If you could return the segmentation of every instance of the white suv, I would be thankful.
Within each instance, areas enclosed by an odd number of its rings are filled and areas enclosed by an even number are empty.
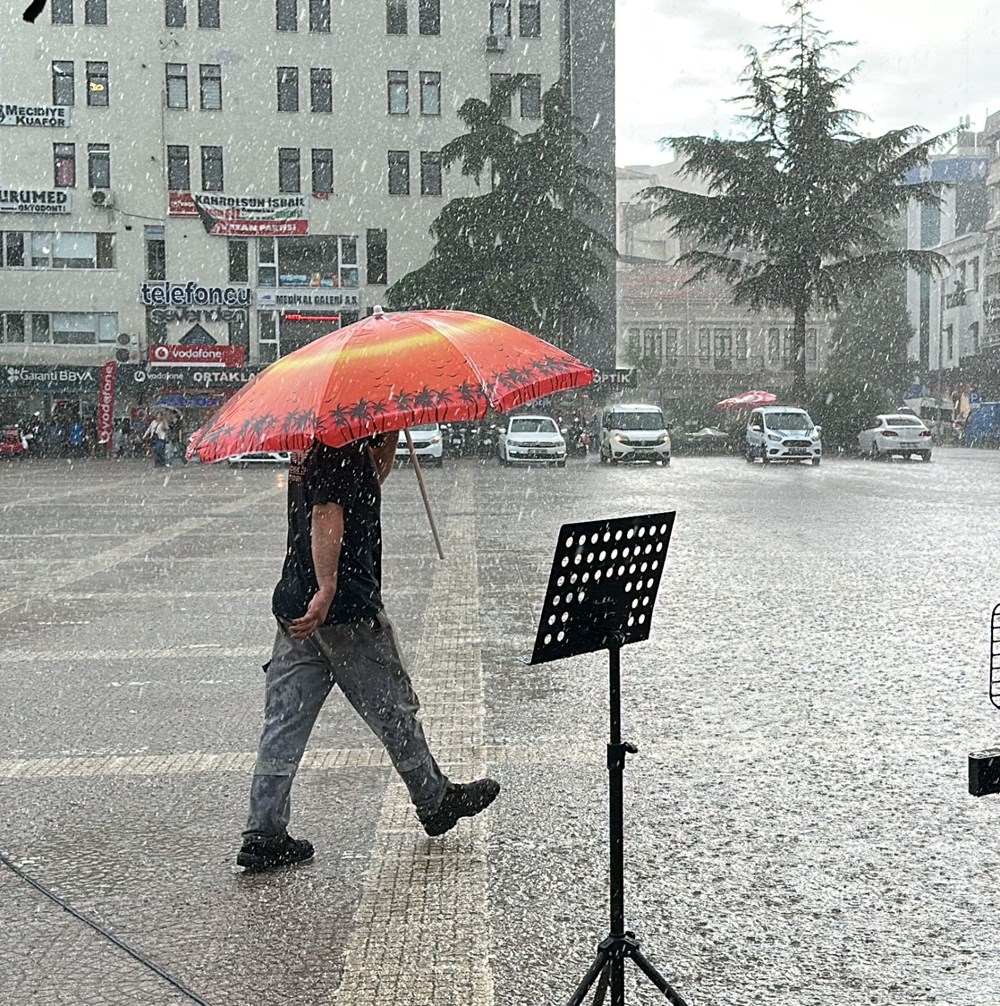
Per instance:
[[[599,450],[601,463],[614,463],[635,461],[652,462],[669,465],[671,458],[671,441],[662,412],[658,407],[644,404],[619,404],[606,407],[602,413]]]
[[[758,458],[764,463],[794,461],[809,461],[813,465],[820,465],[822,455],[821,427],[816,426],[807,412],[800,408],[774,405],[753,409],[747,423],[745,457],[749,463]]]

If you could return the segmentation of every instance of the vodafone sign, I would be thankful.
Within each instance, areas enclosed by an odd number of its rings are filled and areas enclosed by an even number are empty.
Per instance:
[[[150,362],[151,366],[225,367],[239,368],[245,365],[245,348],[240,346],[216,345],[180,345],[152,344],[149,350]]]

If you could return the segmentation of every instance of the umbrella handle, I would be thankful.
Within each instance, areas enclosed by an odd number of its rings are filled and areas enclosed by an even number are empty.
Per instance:
[[[431,509],[422,473],[412,440],[409,429],[404,429],[404,434],[409,452],[425,507],[440,560],[445,558]]]

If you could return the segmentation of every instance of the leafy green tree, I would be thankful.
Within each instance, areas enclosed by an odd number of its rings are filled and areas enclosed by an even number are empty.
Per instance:
[[[598,175],[578,162],[575,152],[586,139],[573,123],[565,87],[560,81],[543,95],[541,125],[532,133],[521,134],[506,124],[508,106],[525,79],[515,74],[506,86],[496,89],[489,103],[470,97],[458,112],[468,131],[442,147],[443,165],[461,164],[461,173],[474,179],[482,194],[450,200],[430,229],[435,242],[429,262],[403,277],[387,291],[387,301],[396,309],[434,308],[468,310],[500,318],[572,351],[575,333],[598,320],[598,307],[587,291],[593,281],[607,272],[602,260],[614,255],[614,245],[580,218],[601,208],[589,185]]]
[[[924,272],[936,268],[942,260],[933,252],[893,248],[888,225],[903,211],[909,198],[936,205],[939,187],[933,184],[901,185],[909,169],[924,164],[938,137],[916,142],[923,128],[909,125],[870,139],[853,131],[860,114],[839,104],[857,72],[858,66],[842,74],[826,64],[830,53],[847,43],[830,41],[811,12],[809,0],[793,0],[788,5],[791,23],[773,28],[776,40],[763,55],[749,47],[749,64],[742,78],[748,92],[733,100],[749,103],[752,110],[741,118],[747,129],[746,139],[694,136],[663,138],[684,162],[683,174],[708,180],[708,195],[655,186],[642,193],[658,203],[653,215],[675,218],[674,232],[692,237],[696,247],[680,259],[696,266],[694,280],[714,271],[731,283],[736,304],[789,311],[793,316],[793,398],[804,398],[806,389],[805,350],[807,315],[815,308],[837,310],[844,292],[868,288],[887,268],[905,266]]]

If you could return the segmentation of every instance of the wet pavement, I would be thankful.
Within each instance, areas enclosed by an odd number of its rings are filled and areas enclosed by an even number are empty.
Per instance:
[[[598,654],[530,668],[519,660],[530,651],[557,531],[561,523],[667,509],[678,513],[650,641],[622,651],[624,736],[641,747],[626,769],[626,909],[650,960],[693,1006],[865,1004],[991,1006],[1000,1003],[998,847],[1000,800],[967,795],[967,752],[1000,744],[1000,716],[987,701],[990,610],[1000,599],[996,573],[1000,453],[939,450],[932,465],[828,460],[820,469],[750,466],[735,458],[677,458],[669,469],[611,468],[573,458],[565,470],[509,470],[465,460],[426,473],[448,559],[437,560],[412,473],[402,469],[386,485],[386,598],[419,688],[429,740],[453,778],[495,773],[505,788],[491,811],[438,840],[424,837],[383,754],[339,695],[327,703],[296,786],[293,830],[317,844],[313,864],[250,878],[233,867],[261,714],[261,665],[270,650],[269,596],[284,552],[284,469],[189,466],[154,472],[145,462],[40,462],[0,467],[0,689],[0,849],[26,872],[212,1004],[536,1006],[565,1003],[607,931],[606,660]],[[0,865],[0,1004],[184,1004],[192,1001]],[[629,1004],[664,1002],[629,972]]]

